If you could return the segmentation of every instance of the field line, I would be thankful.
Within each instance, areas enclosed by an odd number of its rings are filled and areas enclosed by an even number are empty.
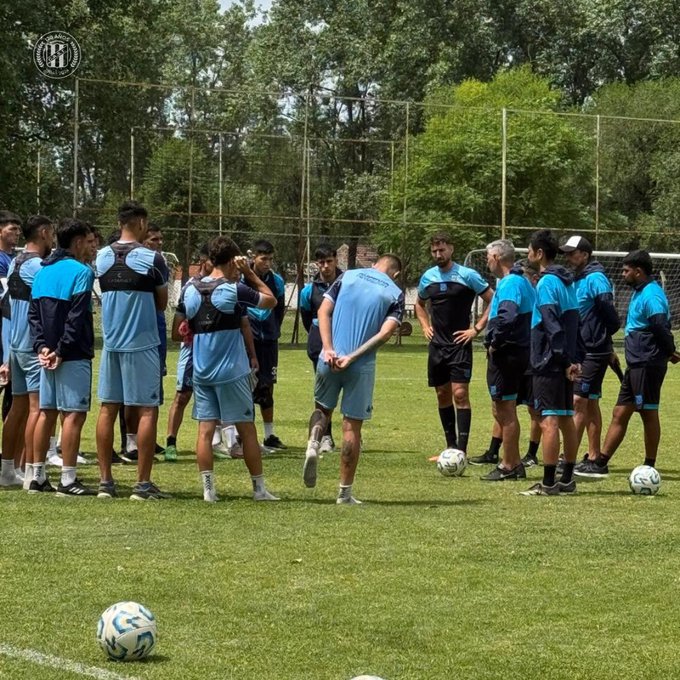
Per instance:
[[[121,675],[110,671],[93,666],[87,666],[83,664],[59,657],[39,652],[35,650],[18,648],[11,645],[0,643],[0,654],[5,656],[30,662],[35,664],[101,680],[136,680],[134,677]]]

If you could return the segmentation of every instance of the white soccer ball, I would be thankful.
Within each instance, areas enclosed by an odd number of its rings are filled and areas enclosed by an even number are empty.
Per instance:
[[[645,465],[640,465],[631,472],[629,479],[630,490],[635,494],[644,495],[655,495],[658,491],[660,487],[661,479],[659,472],[653,467]]]
[[[100,617],[97,629],[97,641],[101,647],[110,659],[120,661],[140,660],[148,656],[155,646],[157,637],[157,630],[155,617],[147,608],[137,602],[118,602],[105,610]]]
[[[462,475],[467,465],[467,458],[465,452],[457,449],[449,448],[441,452],[437,461],[437,467],[442,476],[453,477]]]

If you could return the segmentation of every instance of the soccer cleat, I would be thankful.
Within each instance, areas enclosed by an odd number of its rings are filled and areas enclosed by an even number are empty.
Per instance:
[[[288,447],[282,443],[280,439],[275,435],[273,434],[268,437],[264,439],[262,443],[264,447],[275,450],[286,450]]]
[[[59,483],[56,492],[56,496],[60,497],[75,496],[93,496],[97,495],[97,492],[84,486],[80,480],[76,478],[74,482],[65,486]]]
[[[527,490],[519,493],[520,495],[529,496],[559,496],[559,489],[557,484],[550,486],[545,486],[540,482],[535,484]]]
[[[219,460],[224,460],[229,459],[229,449],[227,445],[220,438],[220,442],[212,445],[213,458]]]
[[[538,460],[536,454],[527,453],[522,459],[522,463],[526,468],[536,466],[538,465]]]
[[[124,462],[123,460],[114,449],[112,452],[111,459],[111,463],[114,464],[123,464]]]
[[[572,494],[576,493],[577,489],[575,480],[572,479],[570,482],[563,482],[559,481],[556,483],[560,494]]]
[[[321,440],[320,444],[319,453],[332,453],[335,449],[335,445],[334,441],[330,435],[324,435]]]
[[[218,502],[220,500],[218,496],[216,494],[214,490],[210,491],[204,490],[203,495],[203,499],[205,502],[214,503]]]
[[[157,442],[155,445],[154,455],[156,455],[163,454],[165,449],[159,444]]]
[[[498,465],[499,461],[499,457],[498,454],[494,454],[487,450],[484,454],[475,457],[469,458],[469,463],[475,465],[480,465],[491,464]]]
[[[135,464],[138,462],[138,450],[136,449],[131,451],[121,451],[120,458],[124,463]]]
[[[114,498],[118,496],[116,489],[114,481],[101,481],[98,487],[97,498]]]
[[[144,501],[151,500],[171,499],[173,497],[169,494],[162,492],[156,485],[151,482],[143,483],[136,483],[130,496],[130,500]]]
[[[262,491],[253,493],[253,500],[258,501],[279,501],[280,499],[272,494],[265,489]]]
[[[177,449],[175,445],[168,445],[164,451],[164,460],[167,462],[177,462]]]
[[[311,488],[315,487],[317,479],[318,453],[319,442],[310,440],[306,452],[305,460],[303,468],[303,480],[306,487]]]
[[[94,461],[83,456],[80,452],[77,456],[77,464],[80,465],[90,465],[94,463]]]
[[[588,478],[599,479],[607,477],[609,472],[607,464],[600,465],[595,461],[588,460],[580,463],[575,467],[574,472],[576,476]]]
[[[61,455],[56,452],[56,451],[48,451],[48,453],[46,461],[48,465],[59,467],[63,467],[63,461]]]
[[[431,456],[428,458],[428,462],[437,462],[439,459],[440,455],[438,454]]]
[[[496,481],[513,480],[526,479],[526,472],[523,464],[521,463],[509,470],[498,466],[489,473],[479,478],[485,481]]]
[[[346,497],[340,497],[336,498],[336,505],[360,505],[364,503],[352,496]]]
[[[28,491],[29,494],[50,493],[55,491],[54,487],[52,486],[46,477],[45,480],[41,483],[34,479],[30,483]]]
[[[23,480],[13,470],[11,475],[0,475],[0,487],[5,487],[22,486],[23,484]]]
[[[212,475],[203,477],[203,500],[207,502],[215,503],[219,500],[213,483],[213,479]]]
[[[242,445],[238,437],[236,441],[229,449],[229,456],[233,459],[243,459],[244,457]]]

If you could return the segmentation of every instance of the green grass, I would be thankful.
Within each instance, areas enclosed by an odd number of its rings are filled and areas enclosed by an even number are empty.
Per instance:
[[[37,497],[16,491],[0,493],[1,538],[0,643],[38,651],[139,678],[228,678],[236,680],[345,680],[366,672],[388,679],[672,678],[680,662],[677,597],[680,580],[680,464],[675,453],[680,433],[672,405],[680,399],[677,369],[670,368],[662,399],[661,494],[652,498],[635,497],[628,492],[627,472],[642,461],[642,432],[636,419],[606,481],[580,485],[577,497],[527,498],[516,495],[541,474],[534,468],[527,483],[486,484],[478,480],[481,468],[470,468],[462,479],[445,479],[426,458],[443,447],[433,392],[425,386],[426,354],[421,338],[413,337],[403,346],[380,351],[374,418],[365,428],[366,450],[360,462],[355,490],[364,507],[336,507],[337,453],[326,456],[320,465],[320,482],[314,491],[302,487],[301,470],[307,418],[312,404],[312,373],[303,349],[283,349],[277,391],[277,432],[292,448],[264,460],[268,486],[283,498],[279,504],[253,504],[245,466],[239,461],[216,462],[218,489],[225,502],[204,504],[192,452],[195,427],[188,419],[180,434],[181,462],[156,465],[154,476],[161,486],[175,493],[175,500],[156,503]],[[125,666],[105,661],[94,639],[97,616],[111,603],[126,599],[141,601],[155,613],[160,631],[157,651],[150,661]],[[477,352],[472,391],[474,413],[471,454],[485,450],[491,426],[482,352]],[[79,676],[0,656],[0,677],[68,680]],[[616,395],[615,378],[607,376],[603,406],[606,422]],[[94,413],[86,425],[83,450],[93,451]],[[129,489],[134,471],[127,467],[118,469],[118,482]],[[94,484],[97,472],[91,467],[80,470],[86,481]],[[167,376],[166,389],[172,394],[175,376]],[[164,436],[167,406],[161,414],[161,432]],[[173,374],[177,353],[170,353],[169,366]]]

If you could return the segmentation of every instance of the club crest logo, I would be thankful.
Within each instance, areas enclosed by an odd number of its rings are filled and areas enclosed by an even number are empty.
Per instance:
[[[81,61],[81,51],[78,43],[73,36],[63,31],[51,31],[41,36],[35,44],[33,52],[34,62],[41,74],[49,78],[60,79],[72,75],[77,69]]]

